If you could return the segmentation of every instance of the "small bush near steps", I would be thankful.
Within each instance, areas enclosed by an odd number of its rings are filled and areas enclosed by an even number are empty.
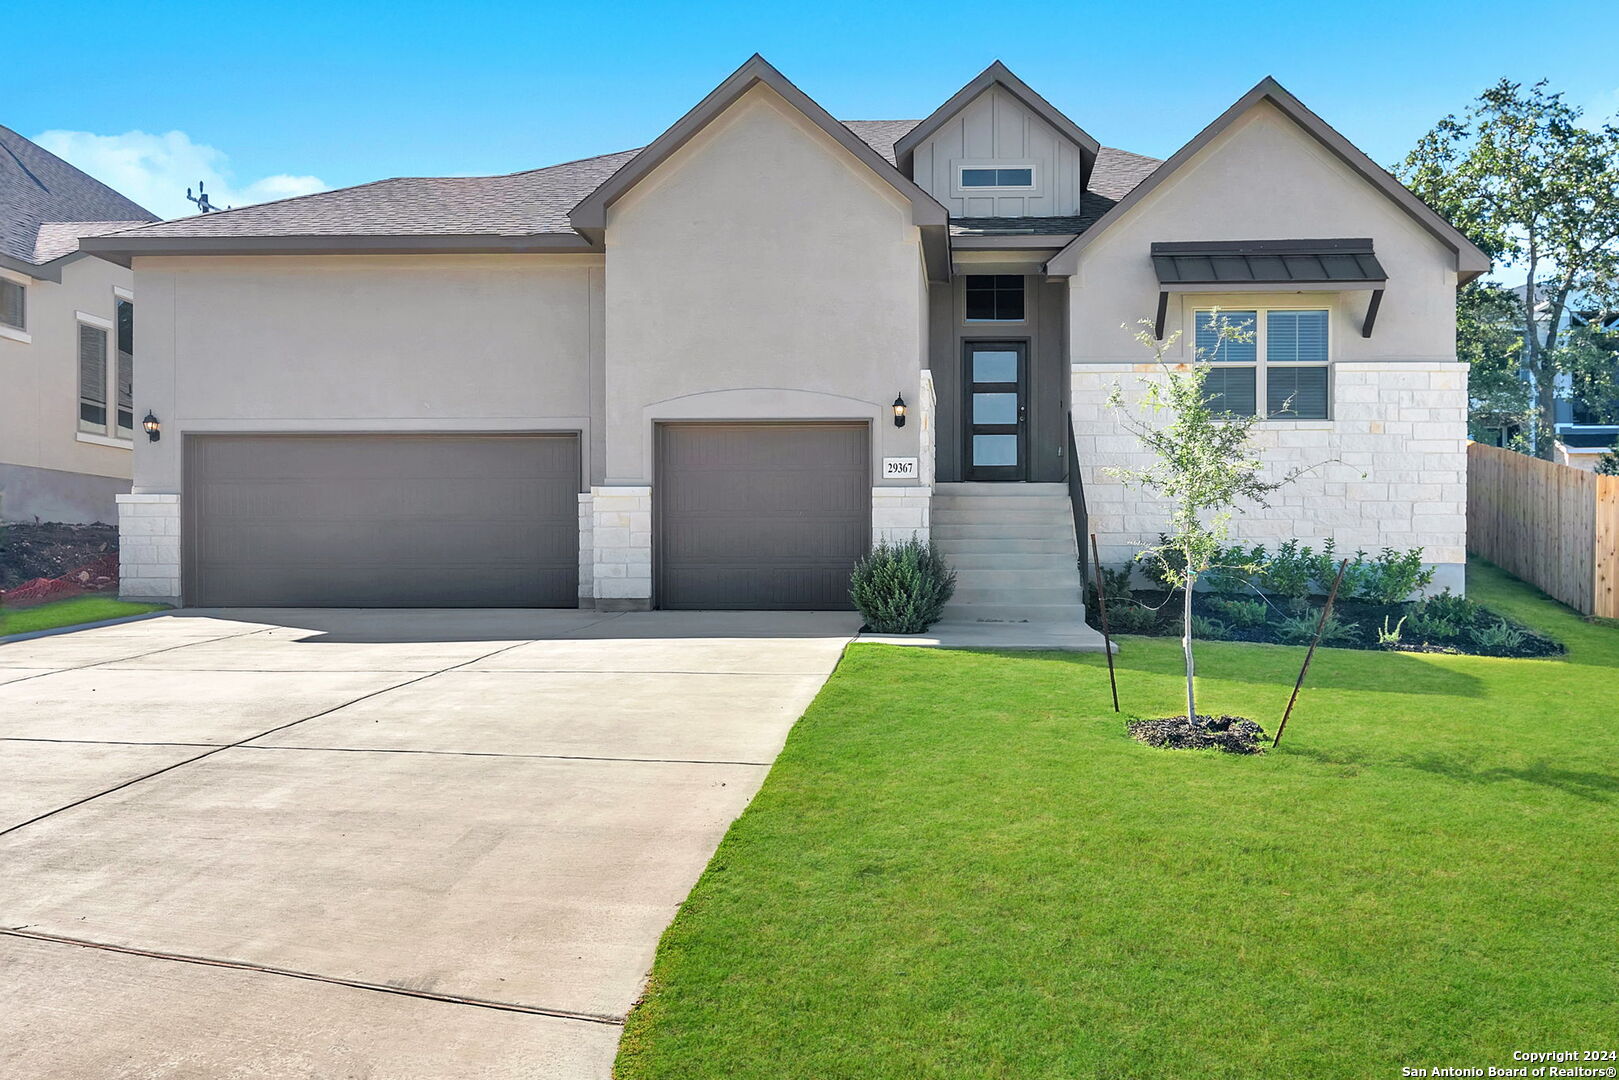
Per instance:
[[[917,634],[925,632],[941,616],[943,608],[954,592],[957,573],[946,563],[932,542],[913,538],[900,542],[879,541],[856,566],[851,577],[850,598],[872,632],[896,634]]]

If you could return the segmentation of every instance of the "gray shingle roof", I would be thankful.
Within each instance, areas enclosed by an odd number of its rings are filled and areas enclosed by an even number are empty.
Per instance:
[[[0,125],[0,253],[22,263],[38,265],[76,250],[78,236],[67,236],[77,227],[84,227],[77,235],[94,235],[130,225],[158,220],[157,216],[10,129]]]
[[[481,177],[399,178],[145,226],[129,232],[142,237],[359,236],[495,236],[574,235],[567,216],[570,210],[640,152],[635,149],[518,173]],[[1087,194],[1084,221],[1093,221],[1158,164],[1155,160],[1103,147]],[[919,122],[911,120],[846,121],[848,129],[892,163],[895,142]]]

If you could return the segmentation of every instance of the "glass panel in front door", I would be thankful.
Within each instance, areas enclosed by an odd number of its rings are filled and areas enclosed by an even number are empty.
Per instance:
[[[966,447],[968,478],[982,480],[1024,480],[1026,352],[1021,342],[967,345],[965,410],[967,434]]]

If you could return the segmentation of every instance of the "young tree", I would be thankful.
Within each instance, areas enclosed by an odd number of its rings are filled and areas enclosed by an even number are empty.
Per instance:
[[[1581,126],[1582,111],[1540,81],[1528,87],[1504,79],[1483,93],[1463,117],[1448,116],[1419,142],[1395,172],[1410,189],[1458,226],[1492,256],[1522,266],[1527,281],[1518,305],[1525,339],[1524,365],[1535,383],[1538,419],[1537,453],[1548,459],[1553,455],[1554,405],[1559,374],[1567,374],[1563,318],[1572,296],[1611,297],[1619,286],[1619,127],[1611,122],[1592,127]]]
[[[1189,722],[1196,719],[1192,633],[1192,593],[1199,576],[1211,568],[1229,536],[1229,520],[1247,501],[1263,506],[1268,496],[1308,470],[1296,468],[1278,479],[1266,480],[1250,435],[1259,418],[1215,410],[1204,387],[1210,364],[1227,342],[1253,340],[1252,323],[1237,324],[1216,310],[1210,317],[1215,343],[1207,349],[1194,348],[1191,364],[1171,363],[1165,358],[1180,340],[1178,331],[1163,342],[1155,338],[1152,320],[1142,320],[1135,338],[1153,353],[1159,378],[1142,380],[1143,392],[1136,412],[1126,408],[1122,388],[1115,383],[1108,401],[1123,425],[1157,458],[1147,469],[1109,468],[1103,471],[1169,502],[1169,523],[1162,542],[1139,551],[1137,560],[1158,559],[1165,579],[1181,590],[1187,714]]]

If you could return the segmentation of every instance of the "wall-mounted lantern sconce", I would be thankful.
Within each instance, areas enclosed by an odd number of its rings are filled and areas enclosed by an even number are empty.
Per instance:
[[[900,428],[905,426],[908,409],[902,396],[897,396],[892,406],[895,426]]]
[[[157,417],[149,410],[142,422],[142,427],[148,435],[149,441],[153,442],[160,441],[161,425]]]

